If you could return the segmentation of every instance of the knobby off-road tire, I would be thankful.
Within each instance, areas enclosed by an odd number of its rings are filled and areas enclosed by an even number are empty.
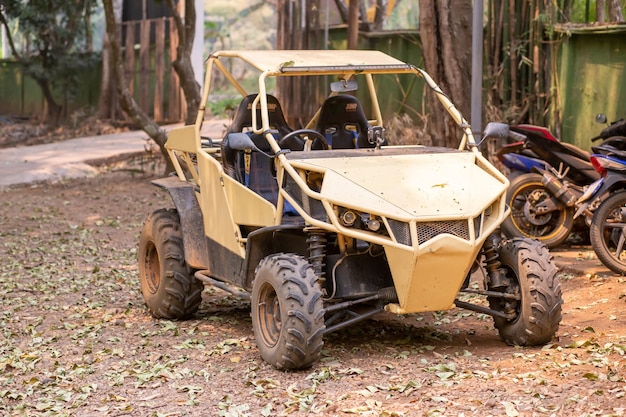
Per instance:
[[[150,214],[144,224],[140,238],[138,257],[139,273],[142,293],[149,311],[155,318],[182,319],[190,317],[197,311],[201,300],[201,294],[204,287],[202,283],[193,276],[193,272],[186,264],[179,216],[176,210],[168,209],[161,209]]]
[[[613,194],[603,201],[594,213],[590,228],[590,236],[591,244],[600,261],[613,272],[622,275],[626,274],[626,235],[625,231],[626,221],[626,191],[622,191]]]
[[[489,298],[490,308],[505,312],[515,311],[516,315],[514,319],[510,320],[494,316],[494,325],[498,330],[501,339],[510,345],[528,346],[545,344],[551,340],[558,329],[561,318],[562,292],[560,282],[557,277],[558,270],[552,256],[544,245],[534,240],[528,239],[513,239],[502,242],[497,249],[502,266],[506,271],[506,276],[511,283],[505,292],[522,295],[520,301]]]
[[[511,209],[511,213],[500,226],[502,231],[508,238],[525,237],[538,240],[550,248],[554,248],[564,242],[571,232],[574,224],[573,210],[565,207],[553,212],[535,216],[532,211],[533,203],[528,203],[529,199],[540,201],[553,197],[542,183],[542,176],[535,173],[519,175],[512,180],[506,194],[506,200]],[[534,217],[530,220],[529,216]]]
[[[293,254],[276,254],[264,258],[256,268],[251,298],[252,320],[254,333],[259,351],[264,360],[276,368],[293,370],[307,368],[314,364],[319,359],[323,345],[324,313],[321,287],[310,263],[303,257]]]

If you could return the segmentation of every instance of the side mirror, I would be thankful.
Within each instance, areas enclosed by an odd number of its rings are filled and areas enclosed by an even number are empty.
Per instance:
[[[227,135],[228,146],[232,149],[242,151],[256,151],[261,152],[261,150],[257,147],[249,136],[245,133],[231,133]]]
[[[483,132],[482,138],[481,142],[489,137],[500,138],[507,138],[509,135],[509,125],[505,123],[495,122],[488,123]]]
[[[598,113],[595,117],[595,121],[598,123],[602,124],[606,124],[607,122],[607,117],[606,115],[602,113]]]

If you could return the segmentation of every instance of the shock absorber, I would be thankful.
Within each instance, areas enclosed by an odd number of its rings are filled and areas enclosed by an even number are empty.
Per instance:
[[[489,276],[489,290],[500,290],[506,287],[508,284],[505,274],[505,270],[501,267],[501,263],[499,259],[499,255],[495,248],[497,246],[499,238],[494,235],[488,237],[483,245],[483,253],[485,257],[486,269]]]
[[[312,229],[314,228],[308,230],[309,234],[307,240],[309,255],[309,261],[313,268],[315,273],[317,276],[321,286],[323,287],[325,282],[325,273],[324,269],[325,265],[323,261],[325,256],[325,252],[327,240],[325,233],[320,229]]]

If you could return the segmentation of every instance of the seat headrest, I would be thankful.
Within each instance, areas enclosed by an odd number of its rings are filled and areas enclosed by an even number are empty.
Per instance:
[[[336,149],[346,149],[358,147],[368,147],[368,129],[370,128],[368,120],[359,101],[356,97],[348,95],[337,95],[328,98],[323,104],[320,113],[316,126],[316,130],[325,135],[331,146]]]
[[[232,122],[227,133],[242,132],[244,129],[252,127],[252,105],[258,94],[250,94],[242,99],[236,111]],[[285,120],[280,104],[276,97],[270,95],[266,95],[267,99],[268,114],[270,127],[278,130],[280,135],[285,135],[291,131]],[[260,127],[261,121],[261,110],[259,102],[256,109],[256,120],[257,124],[256,128]]]
[[[318,123],[318,125],[322,124],[326,126],[347,123],[363,124],[367,127],[368,123],[367,118],[359,101],[357,98],[349,95],[336,95],[328,98],[323,104]]]

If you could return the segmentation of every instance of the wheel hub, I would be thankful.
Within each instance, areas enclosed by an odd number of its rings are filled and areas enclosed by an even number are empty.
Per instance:
[[[548,223],[551,219],[551,213],[539,214],[537,213],[536,204],[541,202],[547,197],[543,191],[539,190],[534,190],[528,197],[524,205],[523,210],[524,215],[527,220],[532,224],[536,226],[542,226]]]
[[[158,253],[155,246],[150,246],[146,248],[145,267],[146,281],[149,291],[153,294],[157,293],[160,283],[160,265]]]
[[[261,336],[267,346],[275,346],[279,339],[282,325],[281,320],[281,315],[279,299],[274,289],[271,285],[266,285],[260,293],[260,299],[261,301],[258,306],[258,315],[260,319],[259,328],[261,332]]]

